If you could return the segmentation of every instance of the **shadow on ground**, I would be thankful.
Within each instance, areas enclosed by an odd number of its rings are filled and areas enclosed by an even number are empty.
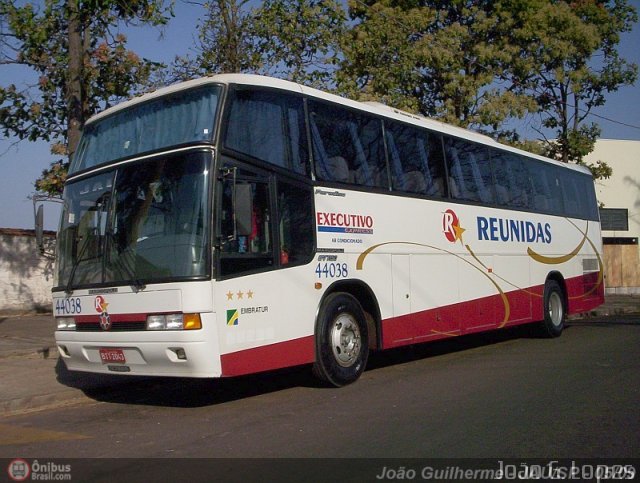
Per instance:
[[[223,379],[210,379],[180,378],[93,374],[66,370],[65,364],[59,358],[56,368],[57,379],[61,384],[82,390],[86,396],[97,401],[115,403],[190,408],[214,405],[297,387],[304,387],[320,389],[327,388],[313,377],[310,365],[302,366],[246,376]],[[415,361],[522,338],[540,338],[536,328],[530,325],[510,328],[504,330],[470,335],[383,351],[371,353],[367,367],[367,372],[390,366]]]

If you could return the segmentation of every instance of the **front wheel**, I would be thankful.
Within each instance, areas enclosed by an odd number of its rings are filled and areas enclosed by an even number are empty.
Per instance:
[[[564,328],[565,310],[564,297],[564,293],[560,285],[555,280],[550,280],[545,284],[544,295],[544,319],[541,323],[541,331],[544,336],[549,337],[556,337],[560,336]]]
[[[368,331],[364,313],[358,301],[348,293],[335,293],[329,295],[321,305],[316,330],[316,360],[313,367],[314,373],[317,377],[326,382],[337,387],[343,386],[357,380],[365,369],[369,351],[368,342]]]

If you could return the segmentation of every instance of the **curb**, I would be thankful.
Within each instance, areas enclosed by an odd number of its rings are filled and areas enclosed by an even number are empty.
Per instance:
[[[28,384],[25,391],[13,395],[12,399],[0,400],[0,418],[15,416],[41,411],[71,406],[84,405],[126,396],[132,387],[136,388],[145,385],[152,387],[158,382],[146,376],[122,376],[96,374],[74,371],[68,371],[56,352],[57,357],[44,359],[38,351],[30,354],[5,359],[20,368],[20,360],[32,362],[24,365],[24,371],[18,377],[26,378],[39,376],[40,382]]]
[[[0,420],[5,417],[9,417],[65,407],[99,403],[104,399],[112,399],[127,394],[127,389],[132,386],[137,388],[140,384],[140,380],[125,379],[127,380],[104,382],[93,385],[89,383],[84,388],[71,386],[56,380],[57,385],[56,390],[51,390],[47,393],[23,396],[0,402]],[[91,393],[102,397],[91,397]],[[142,380],[144,376],[137,376]],[[145,381],[149,379],[144,377]]]
[[[640,307],[623,307],[599,308],[592,311],[576,314],[570,315],[567,320],[581,320],[593,318],[609,317],[614,316],[629,315],[633,315],[640,314]]]
[[[51,356],[56,356],[57,354],[55,345],[51,346],[43,346],[37,349],[26,349],[11,351],[0,353],[0,360],[7,359],[25,358],[32,359],[48,359],[53,357]]]
[[[1,417],[8,417],[21,415],[51,409],[56,409],[61,407],[77,405],[92,402],[96,402],[87,397],[81,390],[68,388],[66,390],[56,393],[28,396],[1,402],[0,409]]]

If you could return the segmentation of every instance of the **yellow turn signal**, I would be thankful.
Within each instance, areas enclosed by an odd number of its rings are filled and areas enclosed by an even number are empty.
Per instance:
[[[184,314],[183,321],[183,330],[197,330],[202,328],[200,314],[196,313],[192,314]]]

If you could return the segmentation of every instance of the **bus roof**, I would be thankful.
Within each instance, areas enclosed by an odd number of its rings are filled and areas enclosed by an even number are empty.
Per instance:
[[[397,109],[378,102],[360,102],[289,81],[266,76],[251,74],[220,74],[212,76],[205,77],[174,84],[134,98],[107,109],[91,117],[86,123],[92,123],[117,112],[147,101],[185,90],[210,84],[234,84],[273,88],[302,94],[315,98],[330,101],[341,105],[387,118],[402,121],[455,137],[462,138],[502,150],[515,153],[590,174],[589,169],[583,166],[564,163],[510,146],[498,142],[488,136],[475,131],[444,123],[440,121]]]

